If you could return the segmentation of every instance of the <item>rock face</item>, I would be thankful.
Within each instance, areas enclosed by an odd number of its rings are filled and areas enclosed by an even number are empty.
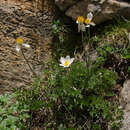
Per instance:
[[[129,2],[122,0],[123,1],[115,0],[55,0],[56,5],[63,11],[64,11],[66,15],[70,17],[75,21],[78,16],[82,16],[86,17],[88,12],[93,12],[94,16],[94,19],[93,19],[96,24],[99,24],[110,19],[114,18],[116,16],[121,16],[130,17],[130,0]]]
[[[47,62],[50,57],[50,47],[49,45],[51,41],[51,37],[49,35],[50,29],[51,31],[52,22],[54,15],[55,14],[52,5],[54,5],[55,4],[45,3],[49,5],[44,7],[44,11],[42,12],[36,8],[36,7],[35,3],[29,2],[23,2],[15,0],[6,1],[4,0],[0,0],[0,93],[1,93],[6,90],[11,90],[12,88],[28,86],[31,84],[32,76],[32,74],[29,69],[25,61],[21,55],[21,53],[17,53],[15,49],[16,45],[15,41],[18,36],[22,37],[25,43],[26,43],[32,46],[29,50],[25,49],[24,50],[27,59],[29,60],[31,65],[33,69],[36,73],[42,72],[43,68],[43,62]],[[52,0],[46,0],[45,1],[49,2]]]
[[[126,80],[123,85],[123,88],[121,92],[121,103],[123,107],[124,111],[124,115],[123,124],[122,128],[119,130],[129,130],[130,128],[130,80]]]
[[[75,4],[77,0],[55,0],[56,5],[59,5],[57,6],[61,9],[60,10],[64,11],[71,6]]]

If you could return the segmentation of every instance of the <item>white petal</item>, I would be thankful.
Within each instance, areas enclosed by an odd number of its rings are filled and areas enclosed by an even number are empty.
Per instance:
[[[66,56],[65,60],[69,61],[70,60],[70,56]]]
[[[86,25],[86,27],[90,27],[90,25]]]
[[[68,67],[71,65],[74,60],[74,58],[70,58],[69,60],[68,58],[69,65],[68,63]]]
[[[75,90],[78,90],[74,87],[71,87]]]
[[[97,25],[93,22],[91,22],[90,25],[94,26]]]
[[[58,64],[63,67],[65,67],[63,68],[70,67],[68,66],[70,65],[66,66],[63,64]]]
[[[16,45],[16,51],[19,52],[21,48],[20,45]]]
[[[59,64],[59,65],[64,67],[64,64]]]
[[[92,20],[93,16],[94,15],[90,12],[89,14],[88,12],[87,18],[91,20]]]
[[[30,48],[30,45],[29,44],[25,44],[23,43],[22,45],[27,48]]]
[[[80,22],[76,21],[77,24]]]
[[[81,24],[81,29],[80,27],[81,31],[85,32],[86,31],[85,26],[84,24]]]
[[[61,56],[60,61],[63,65],[65,61],[65,59],[66,58],[62,57]]]
[[[74,58],[71,58],[69,62],[71,65],[74,60]]]
[[[69,62],[68,67],[72,64],[73,60],[74,59],[69,59],[68,62]]]
[[[68,66],[64,66],[64,68],[66,68],[70,66],[69,64]]]

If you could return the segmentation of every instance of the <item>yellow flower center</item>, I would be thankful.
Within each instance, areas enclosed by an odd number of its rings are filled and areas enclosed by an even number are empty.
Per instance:
[[[79,23],[83,23],[84,21],[84,17],[83,16],[79,16],[77,19],[78,24]]]
[[[19,38],[16,39],[16,43],[18,44],[22,44],[23,43],[23,39],[19,37]]]
[[[63,65],[67,67],[69,65],[69,61],[65,61],[64,63],[65,64]]]
[[[91,20],[88,18],[86,19],[85,20],[85,24],[90,24]]]

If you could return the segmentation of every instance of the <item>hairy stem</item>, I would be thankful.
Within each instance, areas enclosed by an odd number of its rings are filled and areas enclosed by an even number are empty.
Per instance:
[[[22,55],[26,62],[29,68],[35,77],[36,75],[37,77],[36,73],[35,73],[30,65],[30,64],[27,58],[26,58],[22,48],[21,49]]]
[[[90,28],[88,28],[88,45],[87,58],[87,64],[88,70],[88,74],[89,76],[90,64],[90,58],[89,54],[90,42]]]
[[[82,43],[83,45],[83,31],[81,31],[81,33]]]

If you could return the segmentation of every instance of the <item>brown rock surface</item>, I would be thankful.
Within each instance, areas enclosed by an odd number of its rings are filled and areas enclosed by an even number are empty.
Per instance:
[[[62,10],[64,9],[65,14],[70,17],[75,21],[78,16],[82,16],[86,17],[88,13],[88,12],[92,12],[94,15],[94,19],[93,19],[96,24],[99,24],[105,21],[115,18],[115,16],[119,16],[130,17],[130,2],[128,1],[122,0],[118,1],[120,0],[78,0],[74,3],[70,3],[69,5],[69,1],[67,7],[68,8],[64,8],[63,9],[65,1],[66,2],[70,0],[55,0],[55,2],[60,9]]]
[[[12,0],[4,1],[6,0],[0,0],[0,93],[1,93],[6,90],[10,90],[13,88],[28,86],[30,85],[33,80],[32,78],[32,74],[20,53],[17,53],[15,49],[16,45],[15,41],[17,37],[22,36],[24,40],[24,42],[31,45],[31,49],[24,49],[25,54],[26,56],[29,60],[34,71],[39,74],[41,72],[42,74],[43,67],[44,69],[43,63],[48,61],[51,55],[50,47],[51,39],[52,39],[49,35],[50,29],[51,31],[51,26],[54,15],[54,9],[53,5],[55,4],[50,4],[51,0],[47,1],[43,11],[42,12],[37,9],[35,4],[31,2]]]
[[[122,122],[123,124],[122,128],[119,130],[130,130],[130,80],[129,79],[124,82],[123,87],[121,93],[121,104],[123,108],[124,114],[124,118]]]
[[[73,5],[78,1],[76,0],[55,0],[56,5],[60,8],[60,10],[64,11],[68,8]]]

